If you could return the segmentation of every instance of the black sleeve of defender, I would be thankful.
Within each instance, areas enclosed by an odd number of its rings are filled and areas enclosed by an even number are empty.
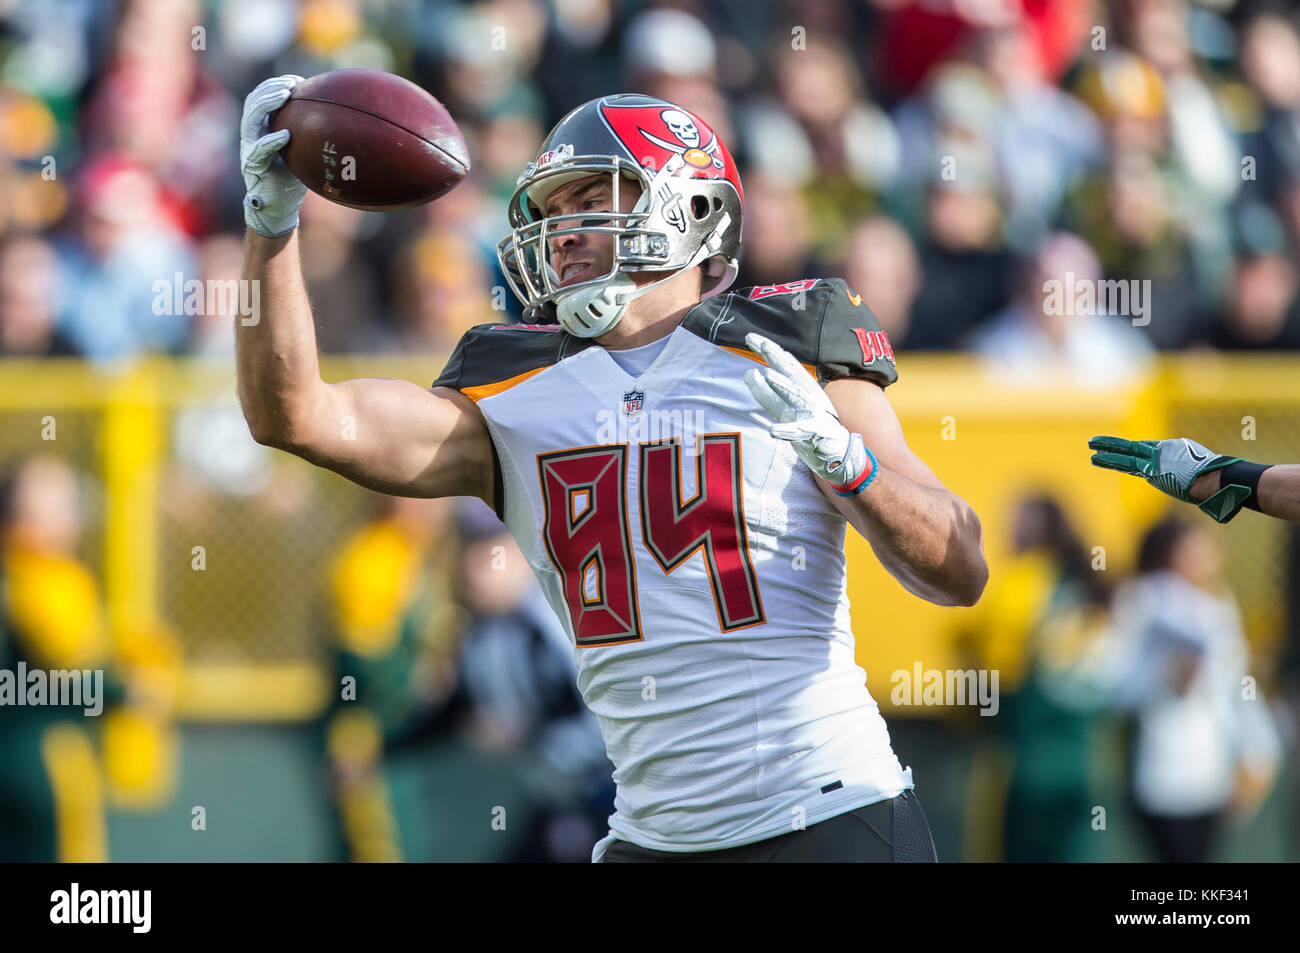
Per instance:
[[[884,387],[895,382],[898,377],[892,348],[886,334],[859,294],[849,288],[844,279],[827,279],[827,292],[821,315],[817,357],[818,376],[823,384],[839,378],[851,377],[870,380]]]

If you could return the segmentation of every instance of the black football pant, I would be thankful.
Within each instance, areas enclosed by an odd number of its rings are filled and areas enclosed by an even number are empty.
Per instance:
[[[799,830],[740,847],[700,852],[671,852],[647,849],[621,840],[614,841],[607,847],[602,863],[692,862],[772,863],[843,862],[935,862],[937,858],[926,817],[913,791],[905,791],[898,796],[841,814]]]

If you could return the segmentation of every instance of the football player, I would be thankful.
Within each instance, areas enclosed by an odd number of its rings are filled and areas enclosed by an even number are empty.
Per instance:
[[[1091,462],[1096,466],[1139,476],[1167,494],[1183,502],[1192,502],[1218,522],[1227,523],[1244,507],[1300,525],[1300,465],[1268,465],[1252,463],[1239,457],[1217,454],[1200,444],[1187,438],[1133,441],[1111,436],[1096,436],[1089,441],[1089,449],[1094,450]]]
[[[466,333],[431,388],[394,380],[321,381],[294,229],[302,188],[274,156],[288,134],[265,135],[265,116],[285,102],[295,76],[263,83],[245,103],[243,146],[248,233],[244,278],[261,281],[262,320],[238,329],[239,395],[253,436],[376,490],[410,496],[473,495],[487,501],[510,529],[574,642],[582,697],[600,724],[618,788],[609,834],[592,851],[595,861],[935,860],[929,828],[853,653],[843,544],[846,523],[867,538],[883,565],[912,593],[940,605],[973,605],[988,579],[978,518],[908,447],[884,390],[897,376],[890,344],[858,293],[841,280],[806,279],[730,292],[740,252],[744,194],[733,158],[703,120],[677,105],[638,95],[609,95],[575,108],[552,130],[518,181],[498,255],[529,323],[479,325]]]

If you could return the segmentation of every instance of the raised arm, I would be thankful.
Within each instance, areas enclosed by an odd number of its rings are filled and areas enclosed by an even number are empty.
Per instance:
[[[394,495],[425,497],[473,495],[492,503],[493,472],[490,438],[481,414],[469,399],[449,388],[426,389],[409,381],[390,379],[359,379],[330,384],[321,379],[312,314],[300,271],[297,232],[269,239],[250,230],[246,236],[243,279],[259,281],[260,313],[255,324],[237,318],[236,339],[239,399],[254,439],[263,444],[285,450],[369,488]]]
[[[263,83],[247,97],[241,129],[241,166],[248,191],[245,200],[246,237],[242,281],[257,282],[258,313],[235,318],[239,399],[251,431],[257,442],[291,452],[371,489],[395,495],[426,497],[473,495],[493,504],[493,469],[491,441],[484,420],[472,402],[451,388],[426,389],[406,380],[364,379],[330,384],[321,379],[312,312],[301,272],[297,233],[298,209],[305,191],[276,155],[288,140],[288,131],[264,136],[267,116],[285,102],[299,77],[284,76]]]

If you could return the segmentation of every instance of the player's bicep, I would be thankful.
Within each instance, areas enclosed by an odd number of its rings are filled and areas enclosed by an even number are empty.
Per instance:
[[[409,381],[392,379],[356,379],[327,385],[328,396],[315,416],[312,439],[300,455],[373,490],[398,495],[424,497],[474,495],[492,502],[493,464],[491,441],[486,424],[473,402],[449,387],[426,389]]]
[[[903,475],[921,485],[941,489],[947,489],[929,466],[914,453],[906,441],[901,424],[883,388],[877,384],[861,378],[843,378],[829,383],[824,390],[834,406],[842,424],[851,432],[857,432],[862,436],[864,445],[871,450],[880,465]]]

